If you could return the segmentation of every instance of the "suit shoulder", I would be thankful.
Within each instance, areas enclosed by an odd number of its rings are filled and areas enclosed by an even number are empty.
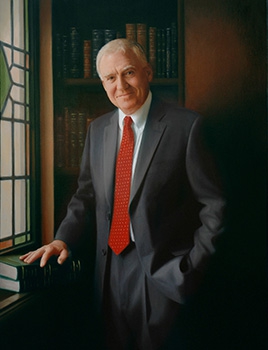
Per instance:
[[[93,128],[102,128],[106,126],[106,125],[110,123],[111,118],[116,114],[116,110],[113,110],[113,111],[105,113],[105,114],[99,116],[90,123],[90,126]]]
[[[157,112],[161,117],[161,119],[167,123],[171,123],[175,125],[178,124],[182,124],[186,126],[188,125],[189,127],[194,124],[195,120],[199,120],[201,121],[203,119],[201,115],[197,112],[187,108],[180,106],[176,103],[170,103],[162,101],[158,101],[154,106],[154,110],[159,112]]]

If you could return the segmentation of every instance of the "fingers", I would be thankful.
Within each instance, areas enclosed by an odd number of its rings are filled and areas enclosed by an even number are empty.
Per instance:
[[[31,251],[19,257],[21,261],[22,260],[23,261],[27,259],[27,258],[32,252]]]
[[[57,249],[56,251],[55,249],[51,244],[47,246],[44,246],[45,248],[41,257],[40,264],[41,267],[44,267],[51,256],[52,257],[54,255],[58,255]]]
[[[62,241],[58,240],[55,240],[49,244],[45,245],[34,251],[31,251],[20,257],[20,260],[24,261],[26,263],[32,263],[36,260],[40,258],[41,258],[40,263],[40,267],[44,267],[50,258],[54,255],[58,256],[59,254],[58,263],[61,264],[67,259],[68,255],[68,248],[66,244]]]
[[[68,258],[69,253],[67,249],[63,249],[61,252],[59,257],[57,261],[58,261],[59,264],[63,264],[66,259]]]
[[[58,256],[59,254],[58,263],[61,264],[67,259],[68,255],[68,251],[67,246],[64,242],[57,240],[56,240],[49,244],[50,245],[45,246],[45,250],[43,254],[41,259],[40,264],[41,267],[45,266],[50,257],[54,255]]]
[[[41,258],[44,253],[46,248],[45,247],[47,246],[44,246],[34,251],[31,251],[24,255],[20,257],[20,261],[21,260],[26,263],[32,263],[39,258]]]

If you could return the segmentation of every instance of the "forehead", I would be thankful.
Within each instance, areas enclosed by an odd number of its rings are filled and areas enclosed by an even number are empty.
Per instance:
[[[141,67],[141,63],[140,61],[134,53],[131,50],[126,52],[120,51],[113,53],[108,53],[104,55],[101,59],[99,67],[102,75],[106,75],[111,73],[115,71],[121,71],[130,68],[137,68]]]

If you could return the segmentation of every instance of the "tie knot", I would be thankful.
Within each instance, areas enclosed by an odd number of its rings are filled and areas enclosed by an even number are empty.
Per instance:
[[[130,116],[126,116],[124,119],[124,126],[126,126],[130,127],[132,125],[133,121],[131,117]]]

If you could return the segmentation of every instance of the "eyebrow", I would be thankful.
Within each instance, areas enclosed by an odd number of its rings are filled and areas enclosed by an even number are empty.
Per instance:
[[[122,71],[124,72],[125,71],[129,69],[132,69],[136,67],[133,65],[127,65],[129,66],[124,67]]]
[[[136,67],[133,65],[129,65],[125,67],[122,69],[122,72],[124,72],[128,70],[129,69],[133,69]],[[103,78],[108,78],[110,76],[114,75],[114,73],[109,73],[105,75],[104,74]]]

